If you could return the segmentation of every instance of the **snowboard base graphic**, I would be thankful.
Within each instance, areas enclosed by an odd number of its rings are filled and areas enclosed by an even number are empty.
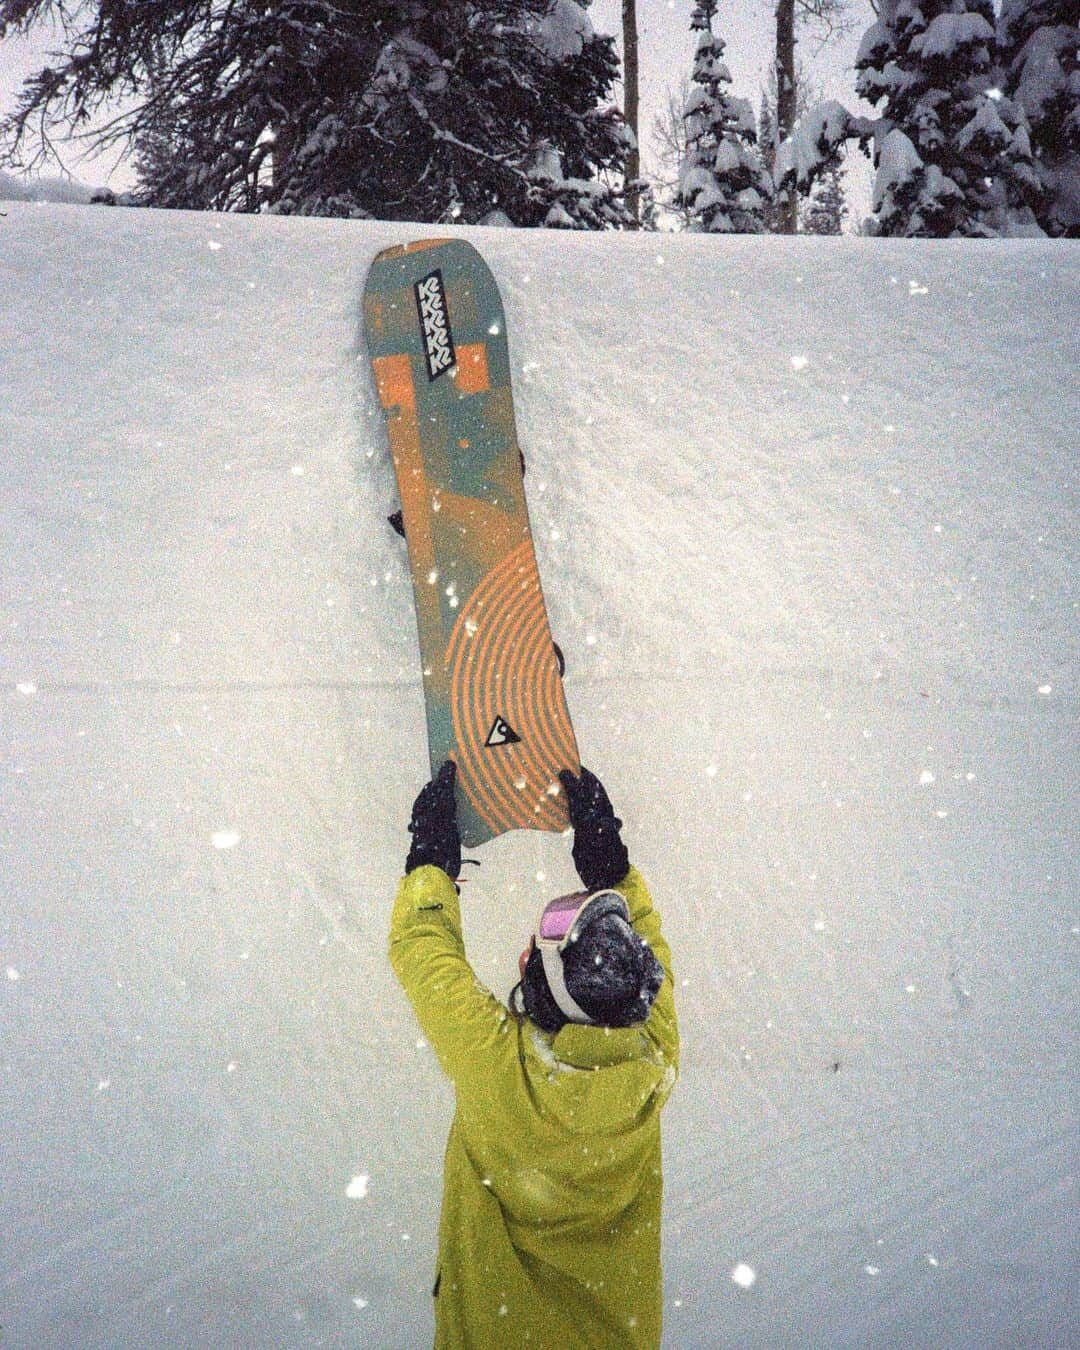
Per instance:
[[[435,239],[387,249],[371,265],[363,296],[364,328],[380,403],[386,416],[412,578],[423,675],[431,770],[450,757],[457,763],[458,819],[464,845],[472,847],[515,827],[563,832],[570,822],[557,772],[581,767],[547,614],[530,530],[514,416],[505,318],[496,283],[479,253],[463,239]]]

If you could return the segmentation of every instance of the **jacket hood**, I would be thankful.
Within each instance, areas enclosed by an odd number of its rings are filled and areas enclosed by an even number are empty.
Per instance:
[[[589,1221],[624,1211],[641,1189],[643,1168],[657,1165],[660,1109],[673,1088],[677,1071],[666,1063],[640,1027],[614,1029],[569,1023],[554,1035],[543,1032],[527,1019],[516,1018],[524,1088],[532,1121],[527,1152],[515,1147],[512,1165],[498,1169],[497,1194],[508,1219],[524,1225]]]

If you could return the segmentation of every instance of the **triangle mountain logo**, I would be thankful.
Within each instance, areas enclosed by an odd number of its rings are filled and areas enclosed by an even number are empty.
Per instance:
[[[490,748],[498,746],[520,743],[521,739],[506,720],[497,715],[485,742],[485,748]]]

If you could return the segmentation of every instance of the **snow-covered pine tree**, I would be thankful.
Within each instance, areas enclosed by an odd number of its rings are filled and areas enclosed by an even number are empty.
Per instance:
[[[874,196],[876,234],[933,237],[1039,233],[1033,210],[1040,193],[1023,114],[995,85],[995,19],[992,0],[880,0],[879,20],[867,31],[856,58],[857,92],[881,111],[874,128],[876,180]]]
[[[619,71],[613,38],[596,35],[585,11],[588,0],[227,0],[177,0],[155,5],[103,0],[72,6],[64,0],[0,0],[0,31],[28,32],[56,20],[64,48],[24,86],[19,106],[4,128],[13,159],[28,132],[39,126],[83,124],[108,103],[121,98],[124,109],[92,140],[99,146],[135,141],[144,177],[142,199],[154,205],[474,223],[497,214],[517,225],[553,224],[595,228],[627,223],[620,196],[602,180],[621,174],[627,149],[621,117],[609,100]]]
[[[843,223],[848,213],[843,184],[841,164],[838,156],[834,155],[813,189],[801,223],[803,233],[836,237],[843,233]]]
[[[661,221],[662,205],[657,195],[656,188],[653,182],[647,180],[643,180],[640,192],[639,212],[640,218],[640,226],[642,230],[655,232],[660,229]]]
[[[500,196],[496,209],[517,224],[579,229],[621,228],[634,224],[621,195],[608,181],[624,174],[629,146],[633,143],[619,110],[607,101],[620,73],[614,38],[596,34],[586,12],[592,0],[469,0],[439,0],[438,8],[456,14],[463,8],[485,11],[494,51],[484,62],[485,67],[503,71],[490,92],[490,116],[499,131],[493,157],[487,159],[501,181],[491,192]],[[494,60],[501,42],[516,55],[515,65],[503,67],[503,57]],[[499,171],[498,157],[505,155],[506,170],[524,176],[507,180]],[[460,218],[472,221],[485,219],[475,209]]]
[[[596,36],[582,5],[572,0],[384,0],[375,7],[393,11],[393,17],[364,23],[380,44],[367,80],[344,106],[315,121],[293,152],[303,171],[296,188],[285,184],[275,209],[327,214],[362,213],[382,218],[473,223],[496,219],[520,226],[600,229],[630,223],[621,200],[600,174],[622,170],[627,146],[621,118],[615,107],[599,105],[611,92],[619,71],[613,38]],[[363,11],[371,0],[353,0]]]
[[[1040,225],[1051,236],[1080,237],[1080,0],[1003,0],[998,27],[999,52],[1003,67],[1005,93],[1023,110],[1028,122],[1035,165],[1045,194],[1036,209]]]
[[[183,125],[166,117],[163,108],[161,114],[135,133],[132,139],[133,164],[139,183],[163,182],[173,175],[178,165],[188,164],[198,159],[198,147],[190,143],[184,144],[186,133]],[[168,56],[161,41],[151,42],[146,60],[144,87],[151,102],[170,77]],[[182,185],[177,196],[177,203],[189,209],[200,209],[204,204],[197,199],[195,184],[191,183],[187,191]]]
[[[731,77],[723,58],[725,42],[711,30],[718,0],[698,0],[691,19],[691,30],[700,33],[694,64],[692,89],[686,106],[687,152],[680,174],[676,203],[688,212],[691,229],[704,232],[761,233],[766,229],[765,210],[772,198],[772,185],[757,148],[755,120],[749,101],[728,94]]]

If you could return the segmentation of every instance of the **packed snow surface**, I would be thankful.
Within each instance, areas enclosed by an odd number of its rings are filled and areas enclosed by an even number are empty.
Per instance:
[[[470,230],[504,291],[533,529],[582,756],[606,781],[672,941],[684,1049],[682,1075],[665,1115],[665,1341],[668,1346],[1064,1346],[1077,1336],[1079,878],[1077,244],[626,236]],[[402,543],[385,522],[395,503],[384,428],[360,335],[360,289],[375,252],[433,228],[10,204],[0,222],[0,569],[0,1141],[0,1317],[4,1347],[419,1346],[428,1343],[442,1156],[453,1098],[386,962],[387,923],[427,757],[411,593]],[[505,997],[539,900],[576,887],[567,839],[519,831],[478,850],[463,889],[467,945],[479,977]]]

